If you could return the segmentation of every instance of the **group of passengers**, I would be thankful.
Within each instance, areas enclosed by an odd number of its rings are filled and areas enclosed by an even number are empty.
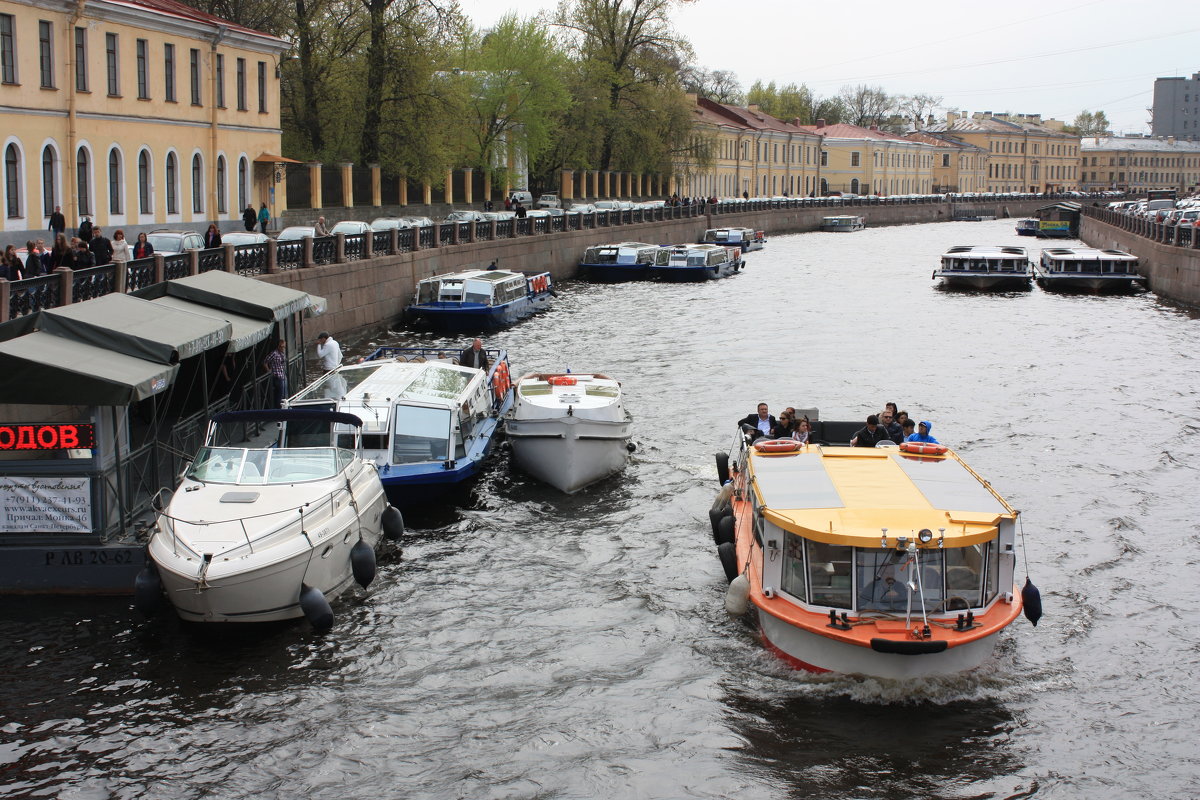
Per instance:
[[[866,447],[875,447],[881,442],[890,442],[897,445],[903,442],[923,442],[937,444],[937,440],[930,435],[932,424],[928,421],[913,422],[907,411],[899,410],[895,402],[888,402],[880,415],[872,414],[867,417],[865,426],[857,431],[850,441],[851,446]],[[757,413],[749,415],[738,421],[738,426],[751,437],[751,441],[763,437],[771,439],[789,439],[808,444],[812,431],[812,424],[807,415],[798,415],[794,407],[786,407],[777,420],[770,412],[766,402],[758,404]]]

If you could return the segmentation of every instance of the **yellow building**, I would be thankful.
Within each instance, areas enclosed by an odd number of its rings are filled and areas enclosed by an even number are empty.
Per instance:
[[[867,128],[841,123],[827,126],[823,120],[818,120],[816,125],[807,129],[822,135],[821,176],[819,194],[844,193],[885,196],[911,194],[926,194],[932,191],[933,146],[882,131],[875,126]]]
[[[746,194],[752,197],[802,196],[814,193],[818,184],[821,137],[792,122],[785,122],[762,112],[757,106],[742,108],[688,95],[694,100],[693,118],[696,134],[695,149],[707,151],[711,165],[702,167],[696,159],[683,159],[675,164],[675,191],[682,196],[701,197],[734,197]]]
[[[125,228],[128,233],[166,226],[204,229],[208,221],[237,221],[247,204],[267,203],[274,217],[286,208],[284,187],[275,164],[281,147],[278,59],[291,45],[278,38],[238,26],[170,0],[81,0],[77,3],[0,0],[0,116],[3,127],[4,181],[3,239],[21,244],[28,230],[44,237],[52,211],[60,205],[70,231],[85,215],[106,229]]]
[[[933,146],[932,193],[977,193],[985,191],[988,159],[988,151],[946,134],[938,135],[922,132],[905,134],[905,138]]]
[[[937,135],[948,134],[986,151],[988,155],[986,184],[983,192],[1044,192],[1078,190],[1080,169],[1079,137],[1065,132],[1060,120],[1043,120],[1038,114],[993,114],[989,112],[977,112],[968,117],[965,113],[948,112],[946,122],[928,127],[925,132]]]
[[[1200,142],[1176,140],[1172,137],[1157,139],[1138,137],[1086,137],[1081,142],[1082,164],[1081,188],[1088,191],[1113,189],[1139,194],[1151,189],[1176,189],[1180,194],[1195,193],[1200,187]]]

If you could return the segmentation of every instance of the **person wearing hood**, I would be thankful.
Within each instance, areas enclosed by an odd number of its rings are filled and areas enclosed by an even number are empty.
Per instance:
[[[918,432],[911,434],[906,437],[905,441],[916,442],[921,442],[939,444],[938,440],[930,435],[931,425],[930,421],[921,421],[918,425]]]

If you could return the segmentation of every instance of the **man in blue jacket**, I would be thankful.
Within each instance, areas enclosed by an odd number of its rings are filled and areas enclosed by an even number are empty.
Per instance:
[[[918,432],[908,435],[905,441],[932,443],[939,444],[938,440],[928,434],[931,429],[931,423],[927,421],[921,421],[918,425]]]

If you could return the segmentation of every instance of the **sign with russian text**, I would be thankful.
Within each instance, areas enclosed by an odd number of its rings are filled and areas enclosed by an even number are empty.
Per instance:
[[[80,449],[91,449],[95,447],[95,436],[94,425],[89,423],[33,423],[29,424],[0,424],[0,451],[34,451]]]
[[[88,533],[92,532],[91,517],[91,479],[87,477],[34,477],[0,476],[0,533]]]

